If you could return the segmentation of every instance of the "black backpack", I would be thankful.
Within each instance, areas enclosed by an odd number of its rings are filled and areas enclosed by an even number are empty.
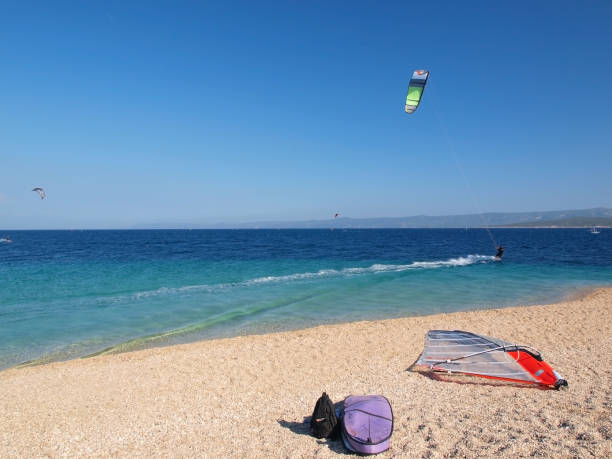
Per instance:
[[[324,392],[321,397],[317,401],[310,422],[310,430],[313,435],[318,438],[327,438],[337,433],[337,428],[338,422],[334,406],[328,395]]]

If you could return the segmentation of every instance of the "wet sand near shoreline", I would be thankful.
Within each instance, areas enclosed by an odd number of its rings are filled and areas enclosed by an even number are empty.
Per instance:
[[[294,457],[335,457],[349,454],[340,441],[320,441],[309,435],[307,420],[319,395],[325,390],[336,403],[351,394],[382,394],[391,401],[395,420],[390,449],[379,457],[416,457],[481,456],[612,457],[612,288],[605,288],[576,299],[552,305],[505,308],[323,326],[303,330],[207,341],[0,371],[0,457],[83,456]],[[569,382],[569,389],[560,391],[494,384],[482,379],[464,378],[442,381],[408,369],[423,350],[424,335],[430,329],[461,329],[533,346],[542,352],[545,360]]]

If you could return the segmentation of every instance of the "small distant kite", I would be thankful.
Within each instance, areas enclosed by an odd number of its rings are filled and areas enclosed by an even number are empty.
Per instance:
[[[340,214],[339,213],[335,213],[334,215],[334,219],[338,217]]]
[[[405,112],[409,114],[413,113],[417,108],[420,103],[429,75],[429,71],[425,70],[416,70],[411,77],[408,88],[408,92],[406,97]]]
[[[43,188],[37,187],[31,190],[34,192],[37,192],[42,200],[46,198],[46,194]]]

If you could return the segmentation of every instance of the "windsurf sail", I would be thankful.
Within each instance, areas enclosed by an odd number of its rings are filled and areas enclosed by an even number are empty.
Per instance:
[[[405,111],[409,114],[413,113],[417,108],[421,100],[427,81],[430,72],[426,70],[417,70],[414,71],[409,83],[407,96],[406,97]]]
[[[424,350],[415,365],[427,367],[433,371],[469,375],[512,382],[538,385],[558,389],[563,386],[567,386],[567,382],[543,360],[540,352],[526,345],[517,345],[498,339],[458,330],[431,330],[426,334]]]

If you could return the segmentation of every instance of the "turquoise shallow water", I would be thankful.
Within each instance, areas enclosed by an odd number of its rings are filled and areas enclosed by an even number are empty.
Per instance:
[[[584,230],[504,229],[492,230],[495,238],[507,247],[503,262],[494,261],[492,241],[484,230],[371,230],[69,231],[23,231],[10,233],[13,242],[0,244],[0,369],[29,361],[41,362],[79,357],[106,351],[113,352],[201,339],[299,328],[325,323],[428,314],[439,312],[553,302],[587,287],[612,285],[612,232],[604,229],[597,237]]]

